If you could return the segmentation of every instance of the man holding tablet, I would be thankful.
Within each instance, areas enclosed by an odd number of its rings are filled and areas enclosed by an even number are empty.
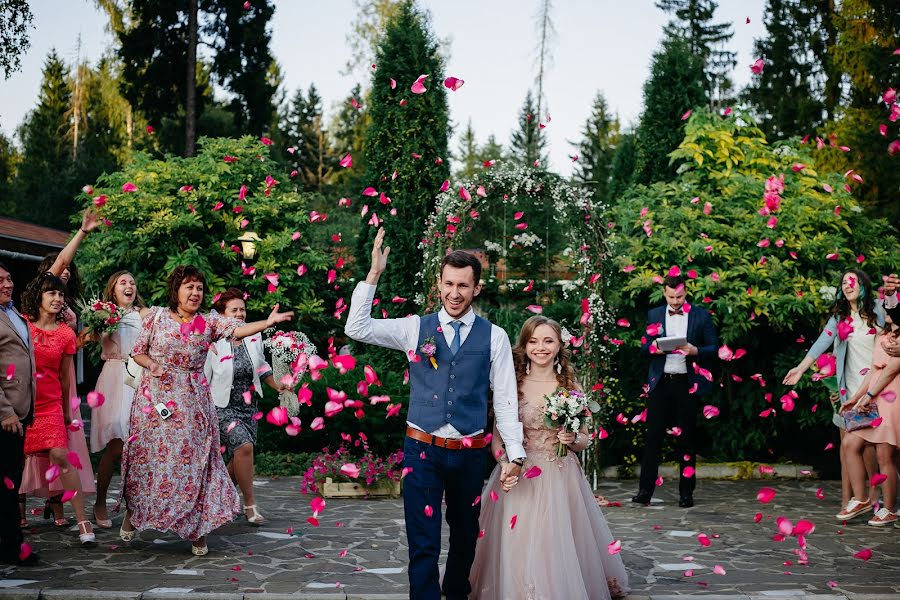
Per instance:
[[[642,351],[651,357],[647,384],[644,388],[647,398],[646,439],[642,461],[638,494],[631,499],[634,503],[649,504],[656,486],[662,440],[668,429],[676,438],[680,465],[679,506],[685,508],[693,507],[693,493],[695,486],[695,429],[700,397],[712,388],[711,362],[717,358],[718,344],[717,336],[709,311],[686,303],[685,283],[677,267],[673,267],[663,282],[666,304],[652,309],[648,313],[647,335],[642,345]]]

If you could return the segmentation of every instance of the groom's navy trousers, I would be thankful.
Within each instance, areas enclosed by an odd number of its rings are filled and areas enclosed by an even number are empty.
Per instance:
[[[404,477],[404,509],[410,559],[409,566],[410,598],[416,600],[441,600],[438,563],[441,548],[442,500],[446,499],[446,520],[449,527],[449,549],[443,583],[443,592],[448,600],[464,600],[470,592],[469,577],[479,531],[480,502],[475,502],[482,490],[485,455],[484,449],[468,448],[451,450],[406,437],[404,444],[404,466],[413,469]]]

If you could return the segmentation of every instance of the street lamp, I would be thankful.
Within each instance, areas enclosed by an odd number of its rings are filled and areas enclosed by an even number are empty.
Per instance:
[[[250,261],[255,260],[257,252],[257,242],[261,242],[263,240],[253,231],[247,231],[237,238],[241,245],[241,251],[245,260]]]

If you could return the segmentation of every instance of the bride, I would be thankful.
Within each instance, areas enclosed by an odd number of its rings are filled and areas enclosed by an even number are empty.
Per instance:
[[[472,590],[468,600],[503,600],[517,598],[532,600],[566,599],[571,600],[592,600],[622,597],[628,592],[628,578],[619,553],[610,553],[609,546],[614,540],[575,455],[591,443],[586,426],[578,434],[547,428],[543,423],[545,397],[560,389],[580,389],[570,362],[571,351],[563,347],[561,329],[558,323],[544,316],[533,316],[525,322],[513,350],[519,394],[519,416],[524,428],[525,445],[528,456],[522,474],[537,466],[541,473],[534,477],[509,478],[504,485],[499,480],[500,463],[495,468],[482,494],[479,538],[470,578]],[[493,428],[492,450],[499,463],[507,460],[498,430]],[[560,442],[567,444],[571,451],[565,457],[557,458],[555,445]]]

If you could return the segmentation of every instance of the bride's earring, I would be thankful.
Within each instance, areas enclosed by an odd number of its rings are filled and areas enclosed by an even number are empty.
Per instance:
[[[530,360],[527,360],[526,362],[526,366],[525,371],[526,375],[530,375]]]
[[[557,356],[556,361],[556,370],[558,374],[561,374],[562,372],[562,367],[561,362]]]

